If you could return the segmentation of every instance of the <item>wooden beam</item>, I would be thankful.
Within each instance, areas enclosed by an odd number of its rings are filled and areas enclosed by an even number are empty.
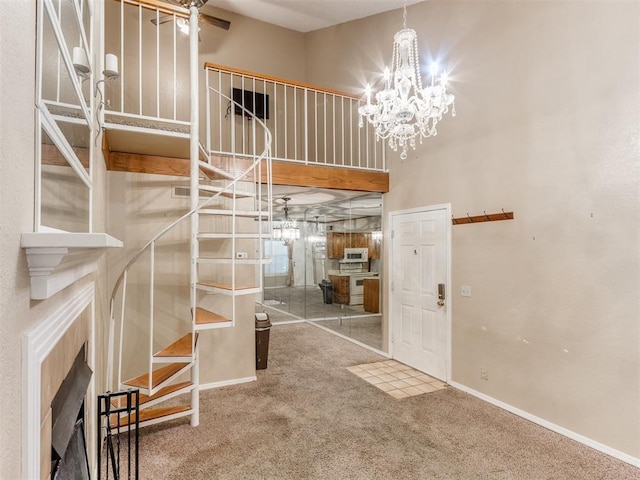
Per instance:
[[[304,186],[309,187],[387,193],[389,189],[389,176],[387,172],[382,172],[338,167],[298,164],[290,162],[274,161],[272,165],[272,176],[273,184],[278,185]]]
[[[109,170],[114,171],[155,174],[178,176],[189,177],[189,159],[127,153],[121,152],[110,152],[111,163]]]
[[[389,191],[389,177],[387,172],[344,168],[338,167],[297,164],[292,162],[272,161],[272,179],[274,185],[284,185],[385,193]],[[188,159],[119,152],[110,152],[110,161],[109,170],[116,171],[180,176],[189,177],[189,163]],[[214,165],[228,172],[232,169],[233,160],[223,157],[215,160]],[[236,175],[247,169],[251,162],[246,159],[237,159],[235,165]],[[263,165],[263,182],[266,182],[266,169]]]
[[[108,142],[108,138],[107,131],[103,129],[102,144],[102,150],[107,170],[111,169],[111,154]]]

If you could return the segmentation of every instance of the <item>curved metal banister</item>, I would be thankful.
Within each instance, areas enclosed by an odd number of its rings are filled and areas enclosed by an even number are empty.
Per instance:
[[[241,108],[247,113],[252,116],[254,121],[261,125],[265,131],[267,138],[266,145],[264,149],[254,162],[244,171],[226,185],[222,191],[217,193],[208,199],[196,208],[188,212],[170,224],[148,241],[126,265],[117,280],[112,291],[111,302],[113,302],[118,289],[122,281],[125,271],[128,271],[133,265],[145,252],[151,245],[161,238],[170,230],[179,223],[197,212],[206,206],[213,200],[217,198],[228,189],[236,185],[245,175],[256,167],[263,159],[268,158],[272,137],[270,131],[263,122],[240,104],[212,87],[208,88]]]

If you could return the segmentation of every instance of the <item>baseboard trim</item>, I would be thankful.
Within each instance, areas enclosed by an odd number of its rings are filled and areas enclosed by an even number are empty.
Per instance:
[[[606,445],[548,421],[523,410],[517,408],[501,401],[456,382],[448,382],[451,386],[462,391],[494,405],[541,426],[578,442],[631,465],[640,468],[640,458],[634,457],[630,455],[612,448]]]
[[[228,386],[251,382],[257,380],[257,376],[250,376],[252,377],[247,377],[228,380],[215,382],[204,384],[200,384],[199,389],[201,390],[205,390],[218,388]]]

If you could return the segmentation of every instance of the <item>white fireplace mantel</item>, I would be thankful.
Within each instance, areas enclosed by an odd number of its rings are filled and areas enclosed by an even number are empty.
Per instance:
[[[21,247],[25,249],[31,282],[31,299],[40,300],[48,298],[96,269],[96,260],[103,248],[119,248],[124,245],[121,241],[105,233],[34,232],[21,234]]]

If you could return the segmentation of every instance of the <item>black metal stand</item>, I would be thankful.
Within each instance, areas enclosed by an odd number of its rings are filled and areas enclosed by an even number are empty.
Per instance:
[[[109,392],[98,396],[98,426],[97,430],[98,480],[120,480],[126,478],[130,480],[139,480],[138,454],[139,437],[138,433],[139,421],[139,391],[135,389],[116,393]],[[123,413],[127,419],[126,426],[121,427],[120,422]],[[105,442],[104,449],[104,478],[102,473],[103,461],[103,448],[102,444],[103,438]]]

